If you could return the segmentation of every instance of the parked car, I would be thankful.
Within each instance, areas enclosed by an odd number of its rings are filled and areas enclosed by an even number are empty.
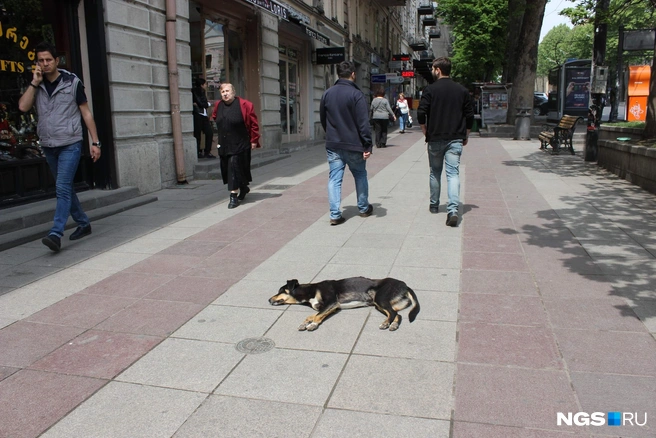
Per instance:
[[[535,116],[544,115],[548,114],[548,98],[540,96],[536,93],[534,96],[533,113]]]
[[[546,93],[542,92],[534,92],[534,96],[540,97],[546,99],[548,99],[548,95]]]

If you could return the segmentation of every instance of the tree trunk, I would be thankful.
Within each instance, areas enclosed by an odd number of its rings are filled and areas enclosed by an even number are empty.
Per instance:
[[[652,139],[656,138],[656,47],[655,49],[654,58],[652,61],[650,81],[649,94],[647,104],[646,124],[643,133],[643,137],[646,139]]]
[[[522,108],[532,109],[533,105],[533,96],[537,66],[537,56],[540,32],[543,20],[545,8],[547,0],[527,0],[520,33],[520,45],[517,52],[517,71],[514,79],[508,107],[507,120],[508,124],[514,125],[515,123],[517,109]]]
[[[507,35],[506,47],[504,61],[502,77],[502,82],[513,82],[517,70],[516,55],[517,54],[520,40],[520,32],[522,25],[523,17],[526,6],[526,0],[508,0],[508,12]]]

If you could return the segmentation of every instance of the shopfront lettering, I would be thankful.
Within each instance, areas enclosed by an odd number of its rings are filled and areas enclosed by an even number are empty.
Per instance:
[[[24,51],[27,49],[29,42],[29,38],[26,36],[22,36],[19,43],[19,35],[16,34],[17,28],[15,27],[10,27],[5,29],[3,24],[4,23],[0,22],[0,38],[4,37],[9,40],[16,44]],[[27,56],[30,61],[34,61],[35,57],[35,53],[33,49],[32,51],[27,52]]]
[[[270,0],[244,0],[247,2],[254,5],[267,10],[275,15],[280,17],[286,20],[288,19],[289,12],[287,8],[281,5],[274,1]]]
[[[330,45],[330,41],[329,38],[323,35],[315,30],[310,28],[306,26],[301,26],[304,28],[306,35],[319,41],[323,44],[326,45]]]
[[[0,60],[0,71],[4,72],[21,73],[25,72],[24,63],[22,62],[12,61],[8,60]]]

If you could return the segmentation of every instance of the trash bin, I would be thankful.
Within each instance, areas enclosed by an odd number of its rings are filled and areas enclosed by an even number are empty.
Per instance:
[[[515,131],[514,140],[530,140],[530,136],[531,118],[532,108],[517,108],[517,114],[515,122]]]

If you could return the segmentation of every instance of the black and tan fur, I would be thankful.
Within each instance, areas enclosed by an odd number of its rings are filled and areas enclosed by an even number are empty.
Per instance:
[[[412,308],[408,316],[410,322],[414,321],[420,310],[420,306],[415,293],[402,281],[392,278],[386,278],[377,280],[360,277],[354,277],[338,280],[328,280],[316,283],[300,284],[296,279],[288,280],[286,284],[279,289],[278,293],[269,299],[271,305],[299,304],[310,305],[317,313],[308,317],[298,329],[311,331],[316,330],[323,321],[338,310],[366,306],[374,306],[387,317],[378,328],[393,331],[398,329],[402,319],[398,312],[411,306]]]

